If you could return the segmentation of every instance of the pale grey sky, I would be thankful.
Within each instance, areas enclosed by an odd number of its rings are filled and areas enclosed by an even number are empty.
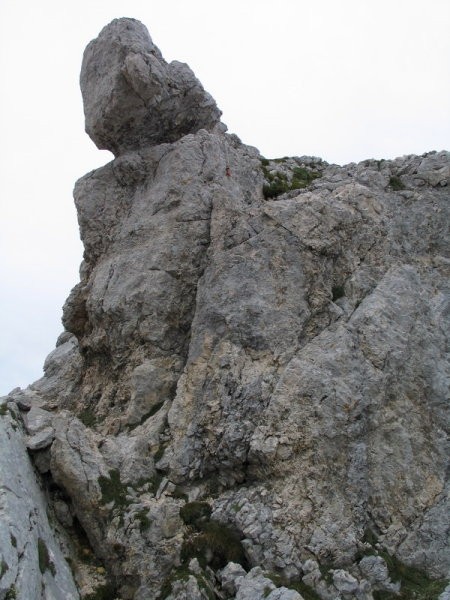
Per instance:
[[[113,17],[129,16],[143,20],[167,60],[177,59],[188,63],[223,111],[223,122],[246,143],[256,146],[267,157],[310,154],[341,164],[366,158],[393,158],[398,155],[450,148],[450,3],[446,0],[277,0],[230,0],[226,2],[206,0],[84,0],[62,2],[58,0],[0,0],[0,64],[2,76],[0,127],[2,134],[0,192],[0,279],[3,288],[0,297],[0,394],[18,386],[26,386],[41,375],[44,358],[52,350],[60,330],[61,306],[77,279],[82,252],[71,192],[76,178],[110,160],[110,153],[98,151],[85,134],[78,78],[83,49]]]

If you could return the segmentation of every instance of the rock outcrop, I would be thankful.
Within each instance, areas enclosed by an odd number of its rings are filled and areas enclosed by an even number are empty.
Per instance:
[[[103,29],[98,38],[91,42],[85,50],[81,74],[81,83],[86,119],[86,131],[99,148],[110,150],[116,155],[165,142],[174,142],[189,133],[194,133],[203,128],[212,130],[219,122],[221,114],[211,96],[207,93],[186,64],[174,61],[169,64],[165,62],[159,50],[153,43],[144,25],[134,19],[118,19]]]
[[[10,600],[14,599],[59,600],[77,600],[79,596],[68,564],[65,559],[70,556],[70,546],[61,531],[61,527],[52,525],[52,513],[28,456],[18,407],[14,402],[4,403],[0,404],[0,434],[1,446],[0,469],[0,598]],[[33,440],[39,433],[35,432],[29,439],[28,447],[33,450],[37,449]],[[38,428],[38,418],[33,420]]]
[[[81,77],[87,131],[98,146],[114,151],[116,159],[77,181],[74,194],[85,252],[79,281],[64,306],[64,332],[45,364],[45,376],[26,390],[14,390],[7,400],[23,411],[29,452],[42,477],[59,529],[74,540],[70,559],[82,598],[96,591],[124,600],[231,598],[241,600],[352,599],[445,597],[445,580],[450,573],[448,453],[449,379],[449,209],[450,152],[435,152],[388,161],[369,160],[340,167],[310,156],[268,160],[225,130],[217,107],[185,64],[166,64],[140,22],[122,18],[106,26],[85,52]],[[0,579],[4,596],[11,568]]]

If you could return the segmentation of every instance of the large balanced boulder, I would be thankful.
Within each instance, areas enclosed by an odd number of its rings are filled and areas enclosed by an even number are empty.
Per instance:
[[[84,55],[81,74],[81,85],[86,121],[86,131],[99,148],[111,150],[116,156],[128,150],[135,150],[150,144],[175,141],[188,133],[193,133],[202,128],[211,129],[218,123],[221,115],[212,97],[207,93],[186,64],[174,61],[169,64],[164,60],[159,50],[154,44],[145,26],[134,19],[123,18],[114,20],[102,30],[98,37],[87,46]]]

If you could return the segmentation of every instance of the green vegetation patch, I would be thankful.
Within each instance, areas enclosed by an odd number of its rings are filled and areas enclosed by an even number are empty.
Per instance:
[[[405,186],[399,176],[394,175],[390,177],[389,181],[389,185],[394,191],[398,191],[406,189],[405,188]]]
[[[204,591],[209,600],[214,600],[216,597],[206,579],[201,575],[190,572],[187,565],[183,565],[180,567],[174,568],[162,584],[159,597],[159,600],[163,600],[169,596],[173,590],[173,584],[178,581],[188,581],[189,577],[193,575],[197,581],[199,588]]]
[[[156,463],[160,461],[164,454],[166,447],[166,445],[164,444],[160,444],[158,448],[158,449],[154,455],[154,462]]]
[[[180,510],[180,516],[185,524],[191,528],[191,532],[187,535],[182,547],[180,557],[183,564],[188,564],[192,558],[196,558],[204,569],[208,563],[214,569],[221,569],[230,561],[241,564],[245,568],[249,567],[238,532],[228,525],[210,519],[212,511],[211,507],[208,503],[196,501],[185,504]]]
[[[172,588],[173,584],[177,581],[188,581],[190,574],[187,566],[183,564],[183,566],[173,569],[168,577],[166,578],[161,587],[159,598],[159,600],[163,600],[169,596],[172,592]]]
[[[174,490],[171,494],[172,497],[176,499],[181,499],[185,501],[186,502],[188,502],[188,496],[183,489],[183,488],[177,485]]]
[[[195,501],[185,504],[180,510],[180,516],[185,524],[193,527],[200,528],[203,522],[209,521],[212,512],[212,508],[208,503],[204,502]]]
[[[390,578],[395,583],[399,582],[401,586],[399,594],[395,594],[387,591],[373,591],[374,600],[436,600],[445,588],[448,582],[445,580],[434,580],[429,578],[426,573],[417,568],[406,565],[400,561],[397,557],[390,555],[387,551],[383,550],[378,551],[374,546],[378,543],[378,538],[374,532],[369,529],[364,532],[363,542],[372,545],[356,556],[357,561],[364,556],[375,555],[382,557],[386,563]]]
[[[394,582],[400,582],[401,586],[400,593],[396,594],[378,591],[374,592],[374,600],[436,600],[446,587],[447,582],[444,580],[433,580],[428,577],[426,573],[415,567],[407,566],[394,556],[392,556],[385,551],[380,551],[379,554],[386,562],[390,578]]]
[[[369,528],[367,528],[364,532],[364,534],[362,540],[364,543],[369,544],[373,547],[378,543],[378,536]]]
[[[160,473],[156,472],[155,474],[148,478],[140,478],[137,482],[133,487],[138,490],[143,488],[147,484],[149,484],[148,488],[151,493],[154,494],[157,492],[163,479],[163,477]]]
[[[273,583],[278,587],[284,586],[289,589],[293,589],[299,593],[306,600],[321,600],[320,596],[316,593],[314,589],[306,584],[300,580],[294,581],[288,581],[280,575],[276,573],[265,573],[265,576],[272,580]]]
[[[0,405],[0,416],[6,416],[8,413],[8,409],[6,401],[5,403]]]
[[[332,584],[333,580],[331,572],[332,567],[328,565],[319,564],[319,569],[323,578],[328,585]]]
[[[207,564],[215,570],[224,568],[228,562],[234,562],[240,564],[245,568],[248,568],[248,564],[240,538],[237,532],[227,525],[214,521],[210,521],[201,525],[201,532],[191,536],[184,542],[181,550],[180,557],[183,563],[188,564],[192,558],[197,558],[201,566],[205,568]]]
[[[339,299],[345,296],[345,291],[344,286],[340,285],[337,285],[332,287],[332,301],[334,302]]]
[[[85,408],[78,416],[79,420],[87,427],[92,428],[97,424],[98,420],[96,415],[92,409],[88,408]]]
[[[196,576],[197,582],[200,589],[204,591],[208,599],[209,600],[215,600],[216,596],[205,578],[200,575],[201,576]]]
[[[5,560],[2,559],[1,563],[0,564],[0,579],[2,578],[9,569],[9,567]]]
[[[42,575],[48,570],[55,576],[56,570],[54,563],[50,559],[50,558],[47,546],[45,542],[42,538],[38,538],[38,558],[39,568]]]
[[[156,494],[160,486],[163,479],[163,477],[160,473],[156,472],[149,480],[150,486],[150,491],[154,494]]]
[[[143,509],[138,512],[135,515],[136,520],[138,520],[140,524],[139,525],[140,531],[143,532],[149,529],[150,525],[151,525],[151,521],[148,516],[148,511],[145,509]]]
[[[17,592],[16,588],[14,584],[12,584],[7,591],[5,596],[5,600],[15,600],[17,597]]]
[[[268,167],[271,162],[266,159],[261,159],[261,165],[266,182],[263,186],[263,194],[266,199],[271,199],[290,191],[304,188],[311,184],[316,179],[321,177],[321,173],[317,171],[298,166],[293,168],[289,176],[283,171],[270,172]],[[273,162],[281,163],[285,162],[288,158],[276,159]]]
[[[110,600],[116,597],[116,589],[113,585],[109,583],[105,583],[96,588],[94,592],[84,597],[84,600]]]
[[[125,485],[121,483],[119,470],[114,469],[109,471],[109,477],[100,476],[98,480],[102,494],[101,502],[106,505],[112,502],[116,508],[123,508],[129,504],[129,502],[126,497],[127,489]]]
[[[185,540],[181,549],[180,557],[183,564],[188,564],[192,558],[196,558],[202,567],[205,568],[207,564],[214,569],[223,569],[227,563],[232,562],[238,563],[248,569],[248,565],[244,550],[238,533],[227,525],[214,521],[210,521],[201,525],[201,532],[191,535]]]

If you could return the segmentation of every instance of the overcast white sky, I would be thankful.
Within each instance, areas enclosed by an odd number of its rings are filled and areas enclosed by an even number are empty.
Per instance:
[[[111,159],[109,152],[97,150],[85,133],[78,79],[83,49],[113,17],[129,16],[143,20],[167,61],[177,59],[188,63],[223,111],[223,122],[245,142],[258,147],[266,157],[310,154],[341,164],[370,157],[383,158],[450,148],[450,4],[449,0],[241,0],[110,0],[106,1],[0,0],[1,136],[0,159],[0,278],[2,289],[0,296],[0,395],[17,386],[23,387],[41,376],[43,362],[61,331],[61,307],[71,288],[77,283],[82,253],[72,195],[74,180]]]

